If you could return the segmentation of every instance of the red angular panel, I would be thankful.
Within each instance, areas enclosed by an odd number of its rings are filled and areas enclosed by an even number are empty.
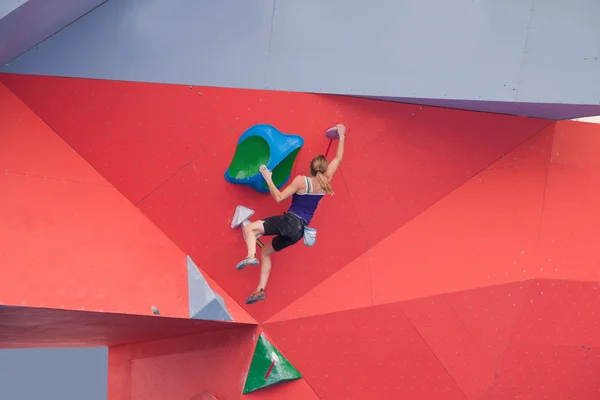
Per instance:
[[[468,399],[483,399],[493,382],[495,374],[495,363],[482,350],[478,343],[468,330],[443,296],[435,296],[430,298],[408,301],[400,304],[403,311],[440,362],[448,372]]]
[[[109,348],[108,359],[108,400],[131,400],[131,346],[127,345]]]
[[[0,302],[4,304],[144,314],[151,314],[151,306],[157,306],[164,315],[188,317],[186,256],[137,209],[113,188],[10,174],[0,174],[0,219],[6,222],[0,232],[0,263],[3,267],[3,277],[0,281]]]
[[[0,157],[0,167],[1,171],[45,178],[86,183],[111,187],[110,183],[88,164],[38,117],[15,95],[0,82]]]
[[[565,165],[551,164],[550,169],[541,224],[539,251],[539,276],[547,278],[598,281],[600,277],[598,266],[600,262],[600,254],[594,251],[589,251],[597,246],[597,239],[600,234],[600,226],[597,222],[600,218],[600,209],[598,205],[598,189],[600,185],[600,174],[589,169]]]
[[[42,119],[131,201],[137,203],[203,151],[215,150],[215,142],[223,155],[233,151],[237,135],[214,111],[196,91],[186,86],[23,75],[2,74],[1,79],[14,92]]]
[[[524,400],[557,399],[591,400],[596,398],[600,389],[600,351],[596,348],[589,348],[563,346],[535,345],[516,343],[508,348],[499,370],[495,385],[490,394],[492,399],[517,399]]]
[[[269,319],[267,322],[273,322],[341,311],[372,306],[372,292],[370,274],[370,262],[368,257],[361,256],[317,286],[312,290]]]
[[[0,222],[0,264],[3,270],[0,282],[0,304],[145,314],[152,314],[151,306],[159,307],[163,315],[188,317],[186,256],[136,208],[112,187],[82,158],[75,155],[64,141],[57,139],[55,133],[43,123],[14,96],[2,87],[2,109],[9,117],[0,119],[0,132],[7,125],[7,135],[1,135],[2,155],[9,155],[3,162],[7,172],[0,175]],[[34,171],[34,175],[26,175],[22,172]],[[14,108],[17,121],[11,116]],[[38,157],[43,150],[45,157]]]
[[[600,170],[600,159],[597,154],[600,148],[600,124],[571,121],[557,121],[556,124],[552,158],[552,163],[584,168],[589,168],[595,171]]]
[[[450,399],[467,399],[428,346],[403,313],[398,303],[381,306],[293,320],[265,324],[265,328],[286,356],[301,373],[318,395],[322,398],[360,399],[364,398],[383,399],[416,398],[425,400]]]
[[[552,155],[552,149],[554,142],[554,133],[557,123],[553,123],[542,130],[521,145],[506,154],[486,169],[499,169],[532,167],[536,167],[542,165],[548,165]]]
[[[344,173],[358,213],[370,242],[376,243],[415,217],[504,155],[518,146],[541,130],[549,123],[543,120],[516,118],[505,116],[425,107],[409,119],[390,119],[388,129],[360,151],[363,162],[353,162],[344,167]]]
[[[552,161],[549,174],[542,218],[539,248],[539,276],[547,278],[596,281],[600,280],[600,254],[589,250],[596,247],[600,233],[600,207],[597,199],[600,192],[600,163],[597,156],[600,152],[600,125],[579,122],[565,123],[560,122],[556,127]]]
[[[291,381],[281,384],[265,388],[258,391],[245,394],[240,396],[240,400],[250,399],[271,400],[289,399],[290,400],[319,400],[321,399],[312,389],[305,379],[300,379]]]
[[[482,349],[494,362],[498,362],[502,357],[511,337],[515,325],[522,317],[523,307],[528,298],[531,281],[526,281],[482,288],[447,294],[445,296],[454,311]]]
[[[539,152],[533,151],[531,156],[539,161],[536,165],[527,160],[524,167],[498,168],[493,167],[479,174],[390,236],[369,252],[372,262],[371,274],[373,286],[374,304],[378,304],[473,288],[529,279],[535,276],[534,264],[538,238],[540,219],[547,176],[549,152],[545,153],[546,159],[539,157]]]
[[[214,394],[217,399],[239,399],[242,392],[243,379],[251,359],[256,329],[252,327],[213,332],[152,342],[139,343],[132,346],[131,376],[131,400],[140,400],[191,399],[198,394],[206,392]]]
[[[519,343],[560,346],[587,347],[600,347],[600,322],[598,318],[600,307],[600,285],[596,282],[584,282],[553,280],[537,280],[531,283],[521,317],[513,332],[512,341]]]

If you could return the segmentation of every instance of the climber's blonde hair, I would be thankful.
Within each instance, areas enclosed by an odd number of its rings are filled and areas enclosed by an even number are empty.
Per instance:
[[[334,193],[328,179],[325,175],[328,167],[328,162],[327,158],[323,155],[317,155],[311,162],[310,167],[310,171],[312,176],[316,176],[321,186],[326,193],[333,195]]]

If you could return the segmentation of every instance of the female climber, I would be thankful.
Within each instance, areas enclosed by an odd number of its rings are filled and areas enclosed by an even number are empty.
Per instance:
[[[330,183],[343,158],[346,129],[343,124],[337,124],[337,129],[339,136],[339,141],[335,158],[330,163],[324,155],[319,155],[312,159],[310,166],[310,176],[296,176],[288,186],[281,192],[272,181],[272,173],[262,164],[260,171],[268,186],[271,194],[277,203],[284,201],[291,196],[292,203],[289,209],[283,215],[273,216],[253,222],[244,227],[244,234],[248,252],[246,258],[238,263],[236,267],[239,271],[248,265],[255,266],[260,263],[256,255],[256,235],[275,236],[271,242],[264,245],[261,251],[262,262],[259,282],[256,290],[246,301],[247,305],[265,299],[265,289],[271,269],[271,256],[273,252],[277,252],[296,243],[304,237],[304,227],[310,223],[321,199],[327,194],[333,194]]]

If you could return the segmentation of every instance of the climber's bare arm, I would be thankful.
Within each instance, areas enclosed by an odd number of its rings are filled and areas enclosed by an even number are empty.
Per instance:
[[[285,187],[283,191],[281,191],[277,188],[273,182],[272,177],[272,172],[267,169],[265,165],[260,166],[260,171],[268,186],[270,193],[276,202],[279,203],[285,200],[291,196],[299,190],[302,186],[304,180],[301,176],[297,176]]]
[[[339,137],[336,155],[334,159],[328,163],[329,165],[325,174],[328,180],[331,181],[335,173],[339,167],[342,161],[344,153],[344,149],[346,130],[345,126],[341,124],[337,125]]]

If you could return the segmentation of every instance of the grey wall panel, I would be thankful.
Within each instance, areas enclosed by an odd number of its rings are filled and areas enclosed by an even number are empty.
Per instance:
[[[596,0],[536,0],[533,13],[518,94],[518,101],[539,101],[557,103],[592,104],[600,104],[600,2]]]
[[[209,0],[119,0],[109,2],[57,34],[52,39],[40,45],[37,50],[26,53],[3,71],[10,72],[107,79],[240,87],[265,87],[266,83],[273,0],[238,1],[234,0],[213,1]]]
[[[0,19],[6,16],[27,2],[29,0],[4,0],[0,1]]]
[[[259,88],[388,96],[508,100],[514,98],[527,32],[531,0],[482,1],[457,0],[450,3],[439,0],[308,0],[300,2],[291,0],[222,1],[194,0],[111,0],[14,62],[4,71],[23,73],[252,88]]]
[[[600,105],[600,22],[600,3],[595,0],[503,0],[420,0],[225,0],[217,2],[206,0],[111,0],[5,67],[4,72],[123,80],[328,93],[421,100],[414,102],[455,105],[487,111],[553,117],[577,117],[595,109],[576,105]],[[528,104],[516,106],[515,101]]]
[[[107,387],[108,371],[108,348],[75,348],[71,349],[57,348],[47,348],[45,349],[10,349],[0,350],[0,399],[7,400],[38,400],[42,399],[57,400],[106,400],[108,395]]]
[[[0,65],[4,64],[60,30],[70,23],[96,7],[106,0],[30,0],[13,12],[18,12],[18,20],[11,32],[6,45],[0,59]],[[3,25],[3,18],[0,22],[0,26]]]
[[[276,0],[270,68],[270,84],[272,88],[291,90],[367,95],[436,98],[506,100],[514,98],[522,61],[532,0],[477,1],[469,0],[381,0],[374,2],[370,0]]]
[[[9,60],[11,56],[9,54],[7,50],[11,40],[15,35],[19,21],[22,7],[18,8],[6,7],[6,4],[4,10],[5,14],[1,16],[0,23],[0,66],[4,64],[4,60]]]

